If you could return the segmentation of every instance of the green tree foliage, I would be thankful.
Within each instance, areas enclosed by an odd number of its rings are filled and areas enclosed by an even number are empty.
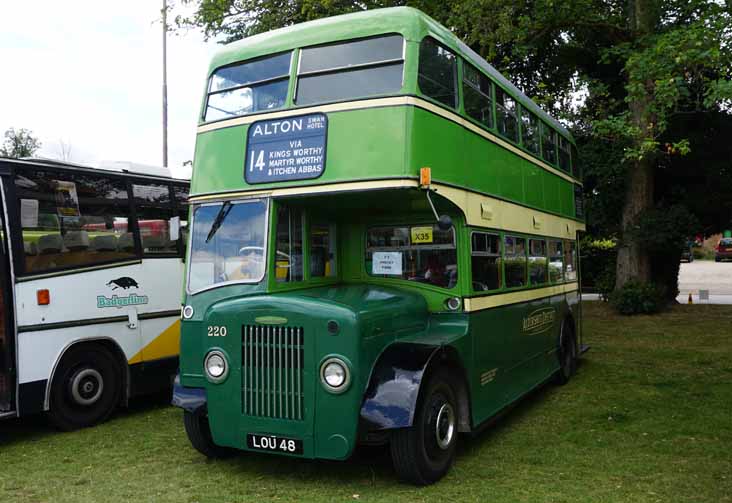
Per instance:
[[[616,288],[631,280],[659,283],[669,300],[677,289],[676,275],[684,235],[701,228],[709,232],[729,224],[732,208],[730,153],[732,94],[732,2],[697,0],[427,0],[415,1],[369,0],[180,0],[194,8],[193,16],[176,18],[179,25],[201,28],[207,36],[226,42],[303,21],[365,9],[403,5],[417,7],[444,24],[537,102],[573,127],[585,162],[585,187],[590,234],[617,239]]]
[[[31,157],[41,146],[41,142],[34,136],[30,130],[9,128],[4,134],[4,140],[2,146],[0,146],[0,156],[15,158]]]

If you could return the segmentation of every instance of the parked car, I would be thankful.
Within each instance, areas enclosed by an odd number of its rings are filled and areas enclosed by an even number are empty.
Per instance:
[[[722,238],[716,248],[715,259],[716,263],[726,259],[732,259],[732,238]]]

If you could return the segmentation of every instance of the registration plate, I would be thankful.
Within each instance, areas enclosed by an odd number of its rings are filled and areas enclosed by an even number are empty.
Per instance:
[[[272,452],[277,452],[291,454],[303,454],[303,444],[302,440],[289,438],[273,435],[247,434],[247,447],[251,449]]]

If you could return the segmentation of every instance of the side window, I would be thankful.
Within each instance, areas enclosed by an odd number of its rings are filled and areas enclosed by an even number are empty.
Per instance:
[[[493,114],[492,91],[493,84],[487,77],[474,67],[468,63],[464,63],[463,91],[465,111],[468,116],[476,120],[482,124],[490,128],[494,127]]]
[[[456,245],[454,227],[444,231],[435,224],[419,224],[411,226],[388,226],[369,228],[367,233],[365,270],[372,276],[400,279],[433,285],[445,288],[453,288],[457,283],[458,278]]]
[[[526,242],[525,238],[510,236],[505,236],[504,241],[504,255],[505,259],[504,263],[506,287],[511,288],[521,287],[527,285],[527,269]]]
[[[574,145],[571,145],[571,157],[572,171],[572,175],[579,179],[582,177],[581,165],[577,149]]]
[[[547,263],[546,242],[542,239],[529,239],[529,274],[531,285],[539,285],[547,283]]]
[[[173,185],[173,190],[175,201],[176,213],[179,219],[179,237],[180,249],[184,258],[186,255],[186,249],[188,241],[189,232],[188,221],[188,202],[189,188],[186,186]]]
[[[490,291],[499,289],[501,286],[501,267],[500,244],[500,236],[492,234],[477,232],[473,232],[471,240],[472,291]]]
[[[16,175],[15,180],[23,238],[24,268],[26,273],[37,273],[127,259],[136,258],[133,235],[128,228],[130,208],[125,180],[101,176],[62,172],[38,170],[24,172]]]
[[[576,245],[574,241],[564,241],[564,255],[565,277],[566,281],[577,281],[576,260]]]
[[[556,132],[545,123],[541,122],[542,138],[542,158],[551,164],[556,164],[557,160],[556,147],[557,139],[556,141],[557,136]]]
[[[296,96],[296,104],[306,104],[372,96],[399,92],[402,88],[404,59],[404,39],[400,34],[345,42],[301,49]]]
[[[321,223],[313,222],[310,227],[310,248],[309,252],[310,270],[311,277],[332,277],[336,276],[336,237],[334,224]]]
[[[277,282],[294,282],[303,280],[303,215],[301,210],[291,209],[285,206],[279,206],[277,216],[275,263],[275,276]]]
[[[517,144],[518,142],[517,104],[515,100],[501,89],[497,87],[496,92],[496,101],[497,123],[499,134]]]
[[[539,120],[535,114],[522,107],[521,109],[522,131],[522,142],[524,147],[532,153],[538,156],[540,152],[539,125]]]
[[[562,136],[559,136],[559,167],[566,172],[570,172],[570,143],[567,139]]]
[[[456,79],[457,71],[455,54],[440,45],[431,38],[425,38],[420,45],[418,84],[423,94],[453,108],[457,107],[457,98]]]
[[[155,255],[174,254],[178,253],[177,241],[179,237],[179,228],[177,220],[173,218],[173,208],[171,202],[170,186],[161,184],[146,184],[132,183],[132,189],[141,243],[144,255]]]
[[[549,278],[552,283],[560,282],[564,281],[563,248],[562,241],[549,240],[548,244],[549,252]]]

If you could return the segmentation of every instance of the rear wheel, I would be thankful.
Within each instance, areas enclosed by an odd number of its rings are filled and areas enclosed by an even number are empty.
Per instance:
[[[418,406],[412,427],[395,430],[392,434],[390,447],[395,470],[402,480],[418,485],[428,485],[440,480],[449,470],[454,461],[457,442],[457,402],[454,387],[448,373],[444,370],[439,370],[428,381],[418,401]]]
[[[52,423],[61,430],[68,431],[90,426],[103,421],[110,415],[119,403],[122,391],[122,371],[113,354],[102,345],[95,344],[91,345],[81,345],[70,348],[63,357],[54,375],[50,394],[49,417]]]
[[[228,448],[217,445],[213,442],[207,415],[199,412],[195,413],[184,410],[184,427],[190,442],[194,448],[202,454],[209,458],[221,458],[229,456],[233,453],[233,450]]]
[[[566,320],[562,324],[559,342],[558,357],[560,367],[555,376],[555,383],[563,385],[569,381],[576,370],[577,358],[577,352],[574,334],[570,321]]]

